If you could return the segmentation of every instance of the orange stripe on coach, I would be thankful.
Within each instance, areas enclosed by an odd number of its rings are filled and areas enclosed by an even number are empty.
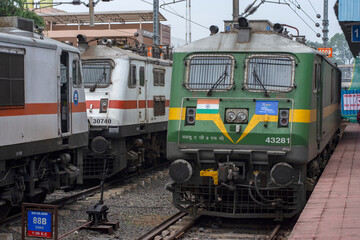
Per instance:
[[[33,115],[52,114],[57,114],[58,112],[58,104],[56,103],[26,103],[25,106],[17,107],[13,108],[9,107],[5,108],[0,108],[0,117],[15,116]]]

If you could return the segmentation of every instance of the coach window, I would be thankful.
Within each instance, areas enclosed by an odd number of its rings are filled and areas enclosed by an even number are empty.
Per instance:
[[[0,47],[0,107],[23,106],[25,105],[24,80],[24,60],[25,50],[21,49]]]
[[[250,56],[246,60],[246,67],[244,84],[245,88],[251,92],[288,92],[292,90],[294,85],[294,81],[295,61],[294,57],[287,55],[275,55],[259,54],[255,54]]]
[[[130,68],[130,74],[128,82],[128,86],[129,88],[133,88],[136,87],[136,81],[137,83],[136,74],[136,65],[131,65]]]
[[[72,70],[73,85],[76,87],[80,87],[82,82],[80,69],[79,62],[80,61],[73,61]]]
[[[154,86],[164,86],[165,84],[165,70],[163,69],[153,69],[153,78]]]
[[[145,84],[145,72],[144,67],[141,66],[139,70],[140,85],[140,86],[144,86]]]

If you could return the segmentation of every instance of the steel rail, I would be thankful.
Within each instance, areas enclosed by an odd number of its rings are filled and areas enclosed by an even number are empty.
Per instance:
[[[276,225],[276,226],[269,236],[265,239],[270,240],[276,239],[275,238],[276,236],[281,227],[281,225],[280,224]]]
[[[167,238],[165,239],[169,240],[173,240],[177,239],[181,237],[194,225],[201,216],[197,215],[199,216],[193,216],[195,217],[180,229],[177,231],[172,235],[171,235]]]
[[[80,198],[85,197],[83,196],[88,196],[97,192],[100,191],[100,185],[99,185],[92,187],[79,192],[69,196],[64,197],[60,199],[54,200],[50,202],[46,202],[45,204],[56,205],[58,205],[59,208],[71,203],[75,202]],[[139,173],[135,173],[122,178],[116,179],[104,184],[105,189],[106,188],[121,183],[126,183],[126,181],[130,180],[143,174],[148,173],[152,171],[161,169],[169,165],[169,163],[165,163],[160,165],[155,168],[153,167],[145,170]],[[0,221],[0,226],[14,222],[20,219],[22,215],[22,213],[17,213],[15,214],[10,216]]]
[[[187,215],[188,214],[183,212],[179,212],[177,213],[160,224],[150,231],[139,238],[136,240],[151,240],[161,233],[162,231],[167,229],[169,227],[175,223],[180,219]]]

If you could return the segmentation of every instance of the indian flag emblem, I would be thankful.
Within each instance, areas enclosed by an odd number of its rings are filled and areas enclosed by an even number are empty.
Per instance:
[[[196,113],[199,114],[218,114],[219,112],[219,99],[199,99],[197,100],[197,104]]]

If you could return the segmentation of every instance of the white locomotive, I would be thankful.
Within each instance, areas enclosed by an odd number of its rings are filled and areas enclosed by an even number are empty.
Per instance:
[[[153,165],[166,156],[166,135],[169,106],[171,70],[172,61],[142,56],[129,50],[122,49],[113,45],[111,41],[103,41],[103,45],[83,45],[84,36],[78,36],[80,46],[85,50],[81,55],[83,67],[87,113],[90,126],[89,143],[89,148],[84,160],[84,179],[98,179],[102,174],[104,159],[106,159],[107,170],[106,177],[110,177],[118,173],[122,170],[133,171],[137,170],[145,165]]]
[[[12,205],[18,205],[21,201],[36,202],[43,201],[47,193],[59,188],[82,182],[82,174],[83,154],[88,142],[88,130],[85,100],[81,69],[80,54],[78,49],[45,37],[33,32],[34,26],[33,21],[16,17],[2,17],[0,21],[0,176],[0,207],[1,217],[5,217]]]

